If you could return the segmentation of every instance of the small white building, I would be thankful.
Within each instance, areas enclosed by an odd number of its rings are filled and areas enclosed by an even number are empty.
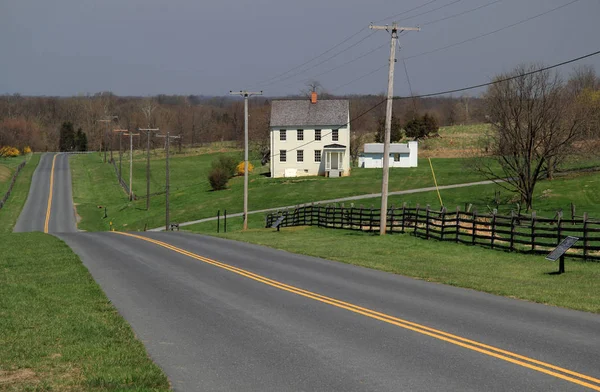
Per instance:
[[[331,177],[349,176],[350,172],[350,133],[349,100],[317,100],[317,93],[312,93],[311,99],[299,100],[272,100],[270,127],[271,157],[271,177],[290,177],[323,175]]]
[[[418,141],[410,141],[407,143],[390,143],[389,164],[390,167],[400,167],[404,168],[413,167],[417,167],[418,161]],[[383,157],[384,143],[366,143],[364,146],[364,152],[359,158],[359,167],[368,168],[383,168]]]

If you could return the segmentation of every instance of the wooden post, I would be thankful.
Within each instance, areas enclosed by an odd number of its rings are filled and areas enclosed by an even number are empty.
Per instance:
[[[403,234],[405,231],[405,226],[406,214],[405,216],[406,210],[406,202],[403,202],[402,209],[402,217],[401,230]]]
[[[478,210],[474,209],[472,215],[472,244],[474,245],[476,241],[476,225],[477,215],[477,211]]]
[[[224,233],[228,232],[227,231],[227,214],[225,209],[224,211]]]
[[[536,231],[535,232],[536,222],[536,212],[534,211],[532,212],[531,227],[531,250],[532,252],[535,251]]]
[[[562,236],[562,211],[558,211],[557,214],[557,232],[556,245],[558,246],[560,244]]]
[[[584,260],[587,260],[588,248],[588,214],[586,211],[583,215],[583,236],[584,248],[583,250]]]
[[[217,215],[217,233],[221,232],[220,231],[220,210],[218,210]]]
[[[390,230],[389,228],[390,233],[393,233],[394,221],[394,207],[392,204],[389,215],[390,223]]]
[[[494,248],[494,244],[496,231],[496,217],[497,211],[495,208],[492,212],[492,227],[490,243],[492,249]]]
[[[441,212],[441,231],[440,238],[442,242],[444,239],[445,222],[445,218],[446,212],[447,212],[446,207],[442,207]]]
[[[426,239],[429,240],[429,229],[430,211],[430,206],[429,203],[426,207]]]
[[[415,213],[414,227],[414,231],[413,232],[415,236],[417,233],[418,226],[419,214],[420,205],[418,203],[416,206]]]
[[[571,201],[571,217],[572,223],[574,226],[575,222],[575,216],[576,210],[575,206]]]
[[[460,208],[458,205],[456,208],[456,229],[455,238],[455,242],[459,242],[460,223]]]
[[[321,227],[321,206],[319,205],[317,205],[317,227]]]
[[[370,223],[370,227],[369,231],[372,232],[373,230],[373,206],[371,206],[370,213],[369,221]]]
[[[341,228],[344,228],[344,215],[345,205],[343,202],[341,205]]]
[[[514,210],[511,210],[511,226],[510,243],[509,250],[512,251],[514,250],[514,245],[515,225],[515,217]]]

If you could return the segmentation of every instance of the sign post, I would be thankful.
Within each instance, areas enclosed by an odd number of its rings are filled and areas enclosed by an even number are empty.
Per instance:
[[[559,259],[559,267],[558,274],[561,274],[565,272],[564,261],[566,251],[572,247],[580,238],[572,236],[567,236],[552,252],[545,257],[545,259],[552,261]]]

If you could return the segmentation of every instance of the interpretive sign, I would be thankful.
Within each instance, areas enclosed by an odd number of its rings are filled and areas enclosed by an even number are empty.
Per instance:
[[[572,236],[567,236],[551,253],[546,256],[546,260],[555,261],[560,258],[558,275],[565,272],[564,263],[564,256],[568,249],[570,249],[580,238]]]
[[[285,216],[283,215],[279,217],[278,217],[276,221],[275,221],[271,227],[273,228],[277,228],[278,232],[281,224],[285,218]]]

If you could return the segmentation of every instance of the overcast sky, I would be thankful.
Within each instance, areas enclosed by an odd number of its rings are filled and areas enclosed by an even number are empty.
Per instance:
[[[381,93],[386,90],[389,49],[389,33],[368,30],[369,23],[384,24],[397,20],[403,26],[421,25],[422,31],[400,35],[401,51],[397,54],[395,95],[409,95],[409,90],[402,58],[407,58],[406,67],[414,93],[428,93],[486,82],[497,73],[508,71],[519,63],[538,62],[549,65],[600,50],[600,0],[580,0],[531,20],[472,41],[428,54],[421,54],[497,30],[569,3],[574,0],[255,0],[251,1],[231,0],[0,0],[0,94],[47,95],[74,95],[110,91],[119,95],[187,94],[224,95],[230,90],[250,89],[263,90],[270,96],[294,94],[305,88],[306,80],[315,79],[335,94]],[[309,63],[279,78],[275,77],[314,58],[350,37],[347,42]],[[600,55],[580,62],[592,65],[600,75]],[[569,64],[560,70],[567,75],[574,67]],[[482,7],[457,17],[450,16]],[[451,18],[427,24],[446,17]]]

